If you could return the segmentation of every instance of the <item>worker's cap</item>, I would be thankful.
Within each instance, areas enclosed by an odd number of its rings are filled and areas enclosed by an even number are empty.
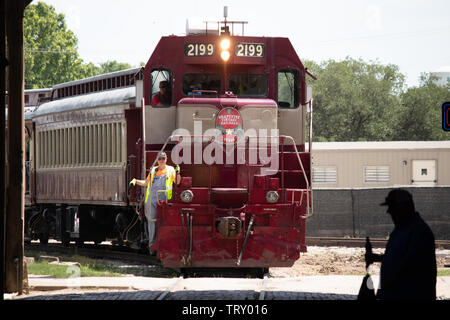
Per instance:
[[[381,206],[402,205],[413,204],[413,201],[411,193],[403,189],[395,189],[391,191],[390,191],[384,202],[380,204]]]
[[[158,155],[158,160],[159,158],[163,158],[167,159],[167,154],[164,152],[160,152]]]

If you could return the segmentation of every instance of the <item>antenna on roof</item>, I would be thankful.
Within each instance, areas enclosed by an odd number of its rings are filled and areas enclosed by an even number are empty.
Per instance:
[[[229,27],[227,25],[228,8],[228,7],[229,6],[224,6],[224,22],[223,20],[224,25],[225,26],[221,27],[221,34],[224,35],[230,35]]]
[[[195,28],[191,27],[191,22],[187,20],[186,25],[186,35],[229,35],[227,36],[234,35],[240,35],[236,33],[234,29],[235,25],[241,25],[242,29],[241,36],[244,36],[244,25],[249,23],[246,21],[238,21],[230,20],[232,21],[227,20],[228,16],[228,6],[224,6],[223,12],[224,20],[222,21],[202,21],[206,24],[204,28]],[[231,24],[231,30],[229,29]]]

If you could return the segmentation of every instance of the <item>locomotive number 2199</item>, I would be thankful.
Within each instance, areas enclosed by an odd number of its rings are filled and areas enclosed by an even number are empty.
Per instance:
[[[236,46],[236,56],[245,57],[264,57],[265,52],[265,48],[264,44],[252,43],[238,43]]]
[[[188,43],[190,44],[185,44],[185,55],[188,56],[210,56],[214,55],[214,45],[210,43]]]

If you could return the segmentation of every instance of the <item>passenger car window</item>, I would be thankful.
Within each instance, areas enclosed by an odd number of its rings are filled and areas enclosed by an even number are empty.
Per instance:
[[[183,76],[182,83],[183,93],[189,96],[193,95],[193,90],[200,90],[215,91],[220,94],[221,86],[221,79],[220,75],[216,74],[186,74]]]
[[[229,79],[229,90],[235,94],[240,97],[266,97],[268,92],[268,80],[267,75],[261,74],[232,74]]]
[[[300,76],[298,70],[292,70],[288,69],[286,70],[279,70],[278,75],[278,106],[281,108],[296,108],[299,106],[300,98]]]
[[[172,102],[172,74],[170,70],[164,69],[156,69],[151,72],[151,105],[155,107],[166,107],[171,106]]]

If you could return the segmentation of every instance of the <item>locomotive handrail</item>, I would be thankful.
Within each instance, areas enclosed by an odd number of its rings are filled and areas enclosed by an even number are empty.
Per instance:
[[[247,205],[245,205],[239,208],[225,208],[215,207],[215,210],[222,211],[234,211],[232,212],[237,211],[244,211],[242,210],[246,209]]]
[[[310,194],[312,198],[312,191],[310,188],[309,182],[306,176],[306,172],[305,172],[303,164],[299,155],[299,154],[295,141],[292,136],[281,135],[279,136],[257,136],[259,137],[253,136],[248,136],[249,140],[251,138],[283,138],[291,140],[293,144],[297,158],[301,167],[306,184],[306,189],[310,191]],[[312,208],[309,199],[311,197],[307,197],[307,207],[308,212],[306,216],[304,216],[305,219],[310,217],[313,215],[312,210]]]
[[[195,112],[194,114],[193,112],[192,118],[193,116],[193,120],[202,121],[211,121],[215,119],[216,115],[216,113],[213,113],[211,117],[207,118],[197,117],[198,113],[199,112]]]
[[[310,114],[309,137],[309,150],[308,150],[310,154],[310,169],[312,168],[311,163],[312,155],[311,157],[312,151],[312,140],[313,126],[312,128],[313,122],[312,124],[313,116],[313,98],[311,98],[309,102],[310,104]],[[308,216],[305,216],[305,219],[310,217],[313,215],[313,211],[311,208],[311,212],[306,215]],[[313,196],[312,189],[310,194],[311,200],[311,205],[313,205]],[[312,171],[310,174],[312,180]]]
[[[217,99],[218,97],[219,99],[219,95],[217,91],[213,90],[193,90],[192,93],[192,97],[193,99],[198,98],[195,94],[198,93],[202,94],[204,93],[211,94],[215,94]]]

